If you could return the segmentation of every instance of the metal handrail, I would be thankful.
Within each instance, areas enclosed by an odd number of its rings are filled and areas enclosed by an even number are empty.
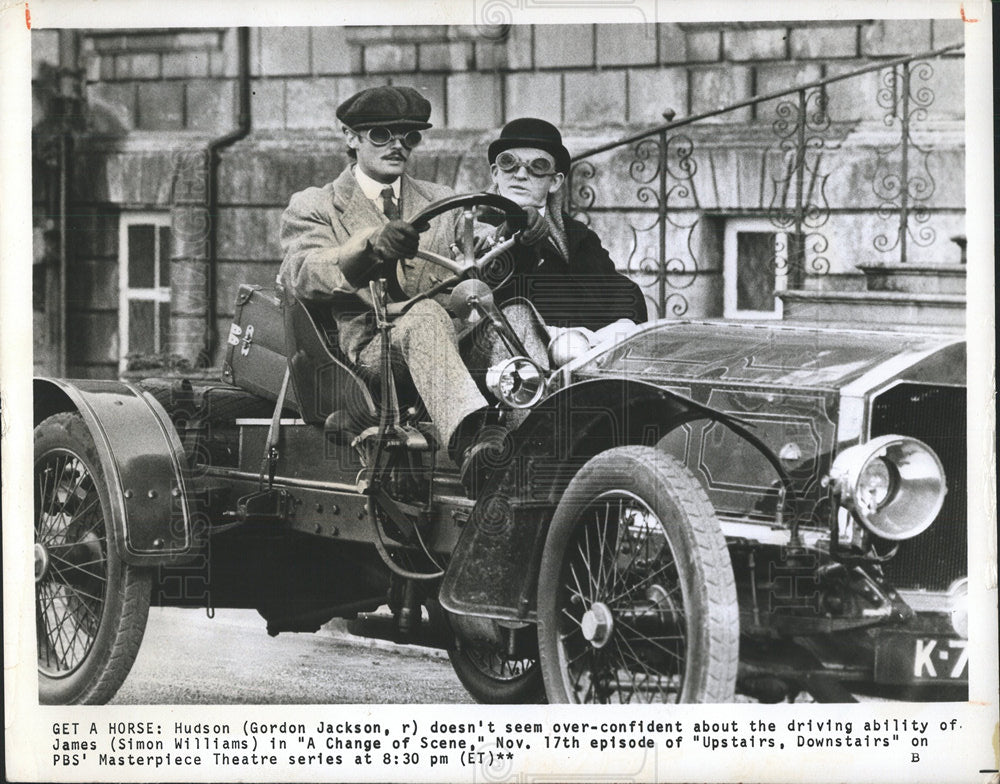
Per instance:
[[[587,150],[570,158],[574,162],[659,134],[746,107],[821,87],[871,72],[892,68],[919,60],[935,58],[947,53],[963,49],[965,44],[954,44],[939,49],[919,54],[878,62],[847,73],[829,77],[777,91],[739,101],[722,108],[689,116],[677,121],[671,121],[632,135]]]
[[[928,80],[927,62],[964,49],[960,43],[917,54],[877,61],[851,71],[751,97],[720,108],[675,120],[665,112],[668,122],[582,152],[572,158],[567,190],[573,214],[586,222],[589,212],[654,213],[657,219],[650,225],[626,224],[633,234],[628,270],[636,259],[643,272],[654,272],[655,308],[659,316],[686,314],[688,303],[684,292],[699,276],[697,254],[690,242],[705,210],[698,197],[693,140],[682,129],[707,119],[766,102],[777,102],[778,120],[771,124],[782,158],[777,176],[770,176],[773,192],[767,212],[775,229],[785,237],[780,248],[776,241],[773,265],[787,276],[823,275],[830,269],[829,240],[822,230],[832,212],[824,193],[827,175],[822,169],[826,135],[835,120],[829,114],[826,86],[876,72],[885,74],[874,99],[885,111],[885,125],[898,128],[896,141],[875,146],[876,164],[870,176],[877,205],[864,210],[893,223],[872,239],[879,254],[895,252],[903,265],[910,259],[910,245],[925,247],[935,241],[936,231],[925,223],[936,208],[927,205],[935,184],[927,162],[931,149],[913,135],[914,121],[924,119],[934,93],[926,88],[911,93],[913,79]],[[636,205],[596,206],[596,190],[589,184],[596,171],[595,155],[626,148],[634,150],[634,160],[626,166],[627,175],[638,187]],[[751,205],[739,205],[737,212],[747,211]],[[763,200],[766,188],[762,178],[760,195]],[[669,240],[668,233],[688,238]],[[640,251],[640,235],[647,237]],[[646,295],[653,302],[653,290]]]

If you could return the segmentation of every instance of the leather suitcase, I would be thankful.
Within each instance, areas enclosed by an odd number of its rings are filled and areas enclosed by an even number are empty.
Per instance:
[[[277,291],[254,285],[242,284],[239,289],[236,300],[234,318],[228,337],[228,345],[223,370],[223,380],[272,401],[277,399],[287,367],[283,305]],[[296,406],[293,389],[289,384],[285,406]]]

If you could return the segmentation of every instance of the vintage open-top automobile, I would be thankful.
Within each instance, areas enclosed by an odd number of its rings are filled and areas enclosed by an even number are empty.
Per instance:
[[[35,549],[39,690],[42,703],[104,703],[127,677],[142,638],[150,604],[257,608],[271,633],[315,631],[333,618],[347,618],[352,633],[447,648],[458,678],[482,702],[564,702],[733,701],[737,693],[772,703],[805,692],[822,701],[846,701],[865,691],[910,699],[966,699],[965,349],[962,340],[911,333],[816,329],[778,324],[651,322],[592,347],[571,332],[553,342],[551,374],[534,362],[493,302],[482,273],[517,239],[516,234],[480,260],[423,256],[453,273],[426,296],[450,293],[453,312],[495,325],[513,356],[485,374],[510,439],[476,499],[468,499],[417,398],[394,378],[388,353],[378,378],[364,378],[344,362],[323,313],[281,292],[242,287],[222,382],[164,379],[131,382],[37,379],[35,387]],[[463,208],[467,232],[479,208],[502,209],[515,227],[521,211],[501,197],[477,194],[435,204],[422,218]],[[384,333],[408,304],[374,283],[374,317]]]

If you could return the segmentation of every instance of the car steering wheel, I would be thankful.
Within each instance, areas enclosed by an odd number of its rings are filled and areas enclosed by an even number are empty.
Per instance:
[[[453,196],[432,203],[411,219],[410,223],[420,231],[426,230],[429,220],[456,209],[463,209],[462,228],[465,259],[457,260],[426,250],[418,250],[415,256],[450,271],[451,276],[437,283],[433,287],[406,300],[389,304],[386,310],[390,316],[399,316],[418,301],[435,296],[466,277],[472,271],[480,272],[517,242],[518,233],[527,226],[527,213],[514,202],[497,194],[487,193],[472,193]],[[476,218],[485,215],[502,218],[513,231],[512,235],[496,245],[487,253],[476,260],[473,248],[473,225]],[[398,259],[393,272],[394,282],[399,280],[403,259]]]

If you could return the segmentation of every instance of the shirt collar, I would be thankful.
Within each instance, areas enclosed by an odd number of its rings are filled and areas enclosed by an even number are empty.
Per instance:
[[[387,185],[375,180],[363,172],[359,166],[355,165],[353,170],[355,178],[363,192],[367,198],[374,201],[380,199],[382,192]],[[393,190],[394,199],[398,202],[400,195],[400,185],[401,179],[398,178],[390,184]]]

